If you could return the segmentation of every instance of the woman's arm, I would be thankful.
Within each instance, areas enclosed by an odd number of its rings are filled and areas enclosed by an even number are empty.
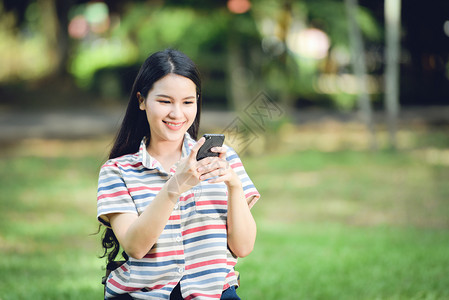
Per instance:
[[[196,161],[196,154],[201,145],[205,142],[203,137],[194,145],[189,156],[185,158],[180,162],[175,175],[168,180],[142,214],[139,216],[129,213],[116,213],[108,215],[109,221],[114,232],[120,244],[128,255],[134,258],[139,259],[143,258],[155,244],[163,230],[171,214],[180,194],[188,190],[199,183],[199,178],[202,174],[197,172],[197,168],[204,163]]]
[[[210,158],[209,164],[197,170],[204,175],[200,176],[200,181],[208,178],[217,177],[209,180],[210,183],[219,182],[224,182],[228,188],[228,206],[227,223],[228,245],[232,252],[239,257],[244,257],[251,253],[254,247],[257,231],[256,223],[251,213],[248,203],[246,199],[240,179],[226,160],[226,151],[224,147],[216,147],[211,150],[220,153],[219,158]]]
[[[254,247],[257,229],[255,221],[250,211],[250,209],[246,200],[240,180],[236,174],[236,185],[232,185],[228,184],[228,213],[227,217],[228,237],[228,246],[237,257],[244,257],[251,253]]]
[[[180,194],[174,192],[170,192],[170,188],[173,184],[172,177],[162,188],[145,210],[140,216],[130,213],[117,213],[108,215],[111,226],[120,244],[128,255],[134,258],[139,259],[143,258],[153,246],[162,232],[170,216]]]

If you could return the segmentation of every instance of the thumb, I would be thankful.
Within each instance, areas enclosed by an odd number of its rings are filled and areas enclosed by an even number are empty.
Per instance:
[[[204,144],[205,140],[205,138],[203,137],[201,137],[196,144],[192,147],[189,157],[194,160],[196,161],[196,158],[198,151],[203,144]]]

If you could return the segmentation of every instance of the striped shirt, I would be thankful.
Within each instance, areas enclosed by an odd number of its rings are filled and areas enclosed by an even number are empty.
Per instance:
[[[141,260],[130,257],[127,262],[110,274],[106,284],[106,299],[127,293],[136,299],[169,299],[169,295],[179,281],[183,299],[219,299],[224,289],[238,284],[234,269],[237,259],[227,247],[227,186],[223,183],[209,183],[204,181],[188,191],[181,194],[162,233],[150,251]],[[161,164],[147,152],[144,138],[140,146],[139,152],[109,160],[102,166],[99,177],[97,201],[98,220],[106,226],[110,227],[106,214],[113,213],[134,213],[140,216],[165,183],[176,171],[176,163],[168,172],[164,170]],[[226,159],[241,180],[245,196],[251,208],[260,196],[247,174],[238,155],[232,148],[226,146]],[[188,156],[195,142],[186,132],[182,147],[182,157]]]

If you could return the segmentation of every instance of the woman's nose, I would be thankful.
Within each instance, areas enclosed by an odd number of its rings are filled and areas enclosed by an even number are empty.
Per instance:
[[[180,105],[178,104],[173,104],[170,112],[169,117],[175,119],[181,116],[182,116],[182,109]]]

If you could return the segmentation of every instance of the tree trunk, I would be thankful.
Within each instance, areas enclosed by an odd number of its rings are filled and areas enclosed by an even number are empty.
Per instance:
[[[42,15],[42,30],[45,34],[47,41],[53,66],[51,78],[53,77],[61,79],[68,76],[67,65],[68,67],[69,53],[69,40],[67,28],[68,28],[68,14],[73,1],[38,0],[38,4]]]
[[[385,79],[385,105],[387,113],[387,117],[388,123],[390,144],[393,149],[397,148],[396,132],[397,130],[397,121],[399,113],[399,61],[400,39],[401,0],[386,0],[384,9],[385,17],[386,42],[385,51],[386,64]]]
[[[357,0],[345,0],[345,4],[348,21],[349,37],[352,55],[351,54],[353,70],[358,82],[358,98],[359,108],[364,122],[370,135],[370,150],[377,150],[377,143],[375,133],[371,103],[370,97],[368,93],[367,84],[367,76],[364,46],[361,32],[356,20],[355,17],[357,13],[358,4]]]

